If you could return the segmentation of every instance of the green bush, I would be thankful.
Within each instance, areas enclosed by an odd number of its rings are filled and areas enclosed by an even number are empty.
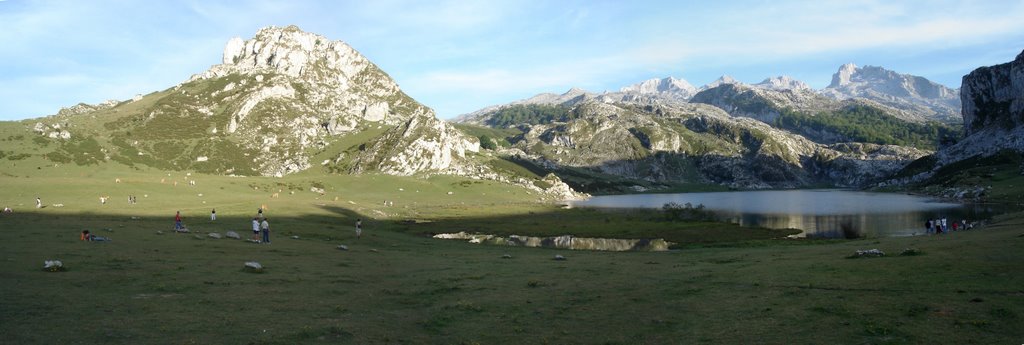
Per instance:
[[[681,205],[675,202],[671,202],[663,205],[662,209],[667,221],[712,221],[716,218],[713,212],[706,210],[704,204],[699,204],[695,207],[689,202]]]

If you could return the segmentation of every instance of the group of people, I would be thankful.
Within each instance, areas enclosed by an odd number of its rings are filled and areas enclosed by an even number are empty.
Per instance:
[[[261,207],[258,211],[258,216],[253,218],[252,222],[253,238],[252,240],[257,243],[270,244],[270,240],[269,236],[270,228],[269,223],[267,218],[263,216],[263,210]],[[262,221],[260,221],[260,217],[262,217]],[[262,239],[260,238],[262,233]]]
[[[963,219],[958,222],[956,221],[948,222],[946,218],[939,218],[935,219],[930,219],[925,222],[926,234],[936,234],[949,233],[950,231],[967,230],[973,227],[973,223],[968,223],[967,220]]]
[[[253,232],[252,241],[256,243],[267,244],[271,243],[269,235],[270,233],[270,227],[268,218],[264,216],[263,207],[258,209],[258,215],[252,219],[252,230]],[[183,230],[184,226],[182,222],[182,217],[180,211],[177,211],[175,217],[175,231]],[[356,239],[361,238],[362,228],[362,223],[361,218],[356,220],[355,227]],[[216,220],[216,209],[211,209],[211,221]]]

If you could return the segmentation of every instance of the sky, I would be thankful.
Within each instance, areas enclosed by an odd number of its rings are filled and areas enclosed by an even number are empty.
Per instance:
[[[221,62],[224,45],[231,37],[252,38],[260,27],[296,25],[306,31],[348,43],[390,75],[406,93],[447,119],[491,105],[511,102],[545,92],[563,93],[574,86],[596,92],[611,91],[652,78],[677,77],[699,87],[727,74],[745,83],[755,83],[771,76],[788,75],[819,89],[828,85],[837,69],[844,63],[879,66],[902,73],[916,75],[958,89],[962,76],[976,68],[1012,61],[1024,48],[1024,0],[1010,1],[856,1],[684,1],[517,0],[497,1],[449,0],[427,1],[358,0],[354,1],[168,0],[0,0],[0,120],[18,120],[54,114],[61,108],[82,102],[94,104],[110,99],[121,100],[169,88]]]

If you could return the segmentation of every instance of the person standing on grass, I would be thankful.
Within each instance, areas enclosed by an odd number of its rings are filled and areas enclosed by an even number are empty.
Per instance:
[[[252,230],[253,232],[252,241],[257,243],[261,243],[260,240],[260,222],[258,218],[253,218],[252,223]]]
[[[263,239],[263,243],[268,244],[270,244],[269,234],[270,230],[270,227],[267,218],[263,218],[263,220],[261,224],[261,230]]]
[[[215,221],[216,219],[216,213],[215,209],[212,209],[211,214],[211,221]]]
[[[37,197],[36,200],[36,207],[38,208],[42,208],[42,205],[41,198]]]
[[[355,224],[355,231],[357,238],[357,239],[361,237],[362,228],[361,219],[357,219],[356,223]]]
[[[176,212],[175,221],[175,230],[179,230],[183,228],[182,222],[182,218],[179,211]]]

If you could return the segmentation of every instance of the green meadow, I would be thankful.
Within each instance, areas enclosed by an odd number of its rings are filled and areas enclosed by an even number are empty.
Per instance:
[[[1024,337],[1024,214],[1006,215],[983,229],[946,235],[848,240],[784,240],[787,231],[741,228],[726,224],[664,221],[657,211],[612,212],[570,209],[543,202],[526,190],[492,182],[447,177],[407,178],[376,175],[327,175],[311,172],[280,178],[214,176],[123,167],[117,164],[61,165],[34,156],[1,158],[0,205],[15,209],[0,218],[0,344],[424,344],[670,344],[675,343],[1018,344]],[[430,234],[452,231],[509,234],[671,239],[679,249],[666,252],[601,252],[479,245],[429,238]],[[206,233],[234,231],[249,239],[251,219],[263,205],[272,228],[272,245],[208,237]],[[888,255],[880,258],[847,258],[857,250],[878,248]],[[174,211],[181,211],[190,234],[173,233]],[[109,242],[80,242],[81,230],[113,239]],[[44,260],[62,260],[63,272],[43,271]],[[243,269],[248,260],[263,264],[261,273]],[[363,218],[364,236],[355,239],[354,222]],[[137,195],[138,204],[128,204],[128,195]],[[34,208],[37,195],[46,207]],[[898,255],[910,247],[916,255]],[[208,218],[216,207],[217,221]]]

